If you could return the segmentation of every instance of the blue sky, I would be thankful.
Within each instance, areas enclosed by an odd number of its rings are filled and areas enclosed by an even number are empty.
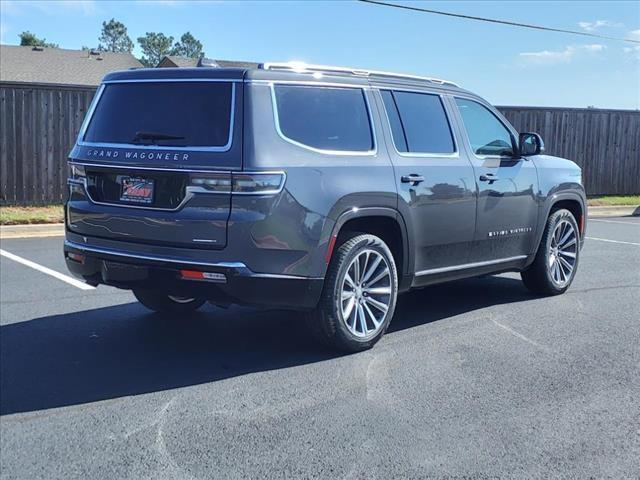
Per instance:
[[[640,109],[640,44],[635,44],[510,27],[406,11],[348,1],[151,1],[1,1],[1,43],[18,44],[18,33],[28,30],[64,48],[76,49],[96,45],[102,21],[115,17],[126,25],[133,40],[150,30],[177,37],[188,30],[204,44],[206,55],[211,58],[262,61],[300,60],[309,62],[405,72],[450,79],[500,105],[536,105]],[[623,2],[606,1],[530,2],[484,1],[414,2],[404,1],[400,3],[454,12],[591,32],[640,40],[640,1]]]

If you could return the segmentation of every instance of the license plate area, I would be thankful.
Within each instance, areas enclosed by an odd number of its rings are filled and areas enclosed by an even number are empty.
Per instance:
[[[153,203],[154,197],[155,183],[153,179],[146,178],[135,176],[122,176],[121,181],[121,188],[120,201],[130,203],[149,205]]]

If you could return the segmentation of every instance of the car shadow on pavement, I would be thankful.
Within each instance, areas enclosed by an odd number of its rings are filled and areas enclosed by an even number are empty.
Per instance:
[[[169,318],[149,313],[136,302],[92,310],[45,317],[0,327],[0,414],[4,415],[79,404],[200,384],[255,372],[284,368],[326,360],[340,355],[316,344],[310,337],[300,312],[256,310],[238,307],[225,310],[214,307],[179,318]],[[519,280],[502,277],[485,277],[425,288],[401,296],[388,334],[497,304],[511,303],[533,298]]]

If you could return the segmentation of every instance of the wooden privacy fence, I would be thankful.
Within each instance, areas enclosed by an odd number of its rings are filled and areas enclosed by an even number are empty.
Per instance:
[[[67,168],[66,161],[96,88],[30,84],[0,83],[0,204],[38,204],[62,202],[66,189]],[[582,166],[588,194],[640,194],[640,111],[515,107],[498,107],[519,131],[535,131],[541,134],[545,142],[547,153],[572,159]]]
[[[15,84],[1,83],[0,88],[0,203],[5,204],[32,204],[59,203],[63,201],[66,189],[67,169],[66,160],[77,135],[86,112],[95,92],[95,88],[87,87],[67,87],[52,85]]]
[[[619,110],[525,107],[505,107],[498,107],[519,132],[537,131],[544,140],[547,154],[571,159],[582,167],[585,186],[588,195],[615,194],[640,194],[640,110]]]

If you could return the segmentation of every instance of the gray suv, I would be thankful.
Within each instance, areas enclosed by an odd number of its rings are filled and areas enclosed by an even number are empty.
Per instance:
[[[333,346],[350,352],[369,348],[382,337],[392,318],[398,294],[431,284],[506,271],[519,271],[527,288],[547,296],[565,292],[575,276],[585,232],[586,202],[579,166],[568,160],[542,155],[543,142],[537,133],[519,133],[488,102],[448,81],[393,73],[291,63],[273,63],[254,68],[141,69],[110,73],[101,84],[69,158],[70,171],[64,252],[69,270],[92,285],[105,284],[132,290],[142,304],[155,311],[179,314],[197,309],[207,301],[217,305],[242,304],[304,310],[312,333]]]

